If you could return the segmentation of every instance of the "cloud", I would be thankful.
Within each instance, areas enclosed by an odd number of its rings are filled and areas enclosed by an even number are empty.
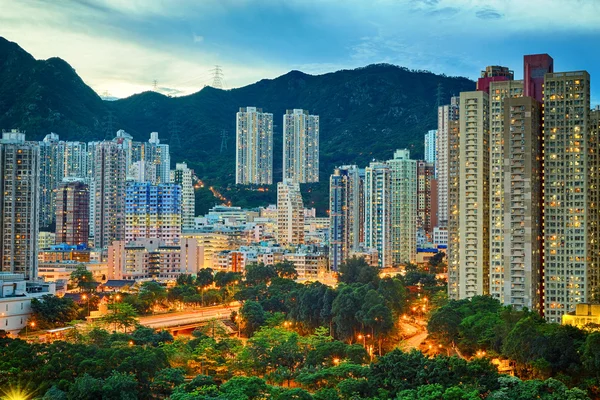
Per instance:
[[[488,20],[495,19],[499,19],[503,17],[503,14],[502,14],[496,10],[490,7],[487,7],[483,9],[476,12],[476,16],[481,19]]]
[[[193,34],[193,42],[196,43],[200,43],[204,41],[204,37],[199,35]]]

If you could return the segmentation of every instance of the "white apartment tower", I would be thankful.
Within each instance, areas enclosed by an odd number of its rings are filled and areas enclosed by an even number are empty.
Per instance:
[[[590,117],[590,75],[585,71],[559,73],[546,73],[544,81],[544,265],[544,312],[547,321],[560,323],[562,315],[575,309],[575,305],[589,301],[592,293],[600,283],[598,236],[598,130],[593,128]]]
[[[94,227],[94,248],[107,248],[113,241],[125,239],[125,199],[126,173],[125,152],[117,143],[105,141],[95,145],[95,159],[93,183],[94,213],[93,223]]]
[[[39,227],[40,150],[38,142],[26,142],[24,133],[14,130],[3,132],[0,142],[0,203],[0,249],[1,271],[7,273],[24,274],[25,278],[30,280],[36,278],[38,262],[37,255],[37,246]]]
[[[319,182],[319,116],[315,115],[310,115],[308,111],[300,109],[287,110],[283,118],[283,180],[289,180],[300,183]]]
[[[458,287],[458,299],[469,298],[474,296],[488,294],[489,290],[489,130],[489,95],[483,91],[473,91],[460,93],[459,178],[458,200],[460,204],[457,235],[459,240],[458,267],[458,272],[456,276],[449,274],[449,288]],[[458,278],[458,283],[451,280]]]
[[[195,194],[193,182],[193,177],[194,171],[189,168],[186,163],[176,163],[176,169],[171,171],[171,182],[180,185],[182,189],[182,229],[194,229],[195,205]]]
[[[298,182],[283,181],[278,183],[277,200],[277,240],[280,245],[290,245],[302,244],[304,241],[304,210],[302,198]]]
[[[361,242],[361,234],[364,221],[364,210],[362,206],[364,197],[364,173],[355,165],[337,167],[330,178],[330,200],[329,204],[330,216],[330,237],[329,258],[330,270],[339,271],[339,265],[347,260],[351,252],[358,250]]]
[[[39,220],[40,227],[45,228],[50,226],[55,218],[55,191],[62,178],[59,179],[59,172],[60,168],[58,164],[59,156],[59,136],[54,133],[49,133],[39,144],[39,150],[40,156],[39,165],[40,169],[39,174],[39,214],[40,222]]]
[[[505,122],[515,129],[515,125],[511,124],[510,118],[506,121],[504,105],[507,99],[523,97],[523,81],[507,80],[502,81],[490,82],[489,95],[490,164],[489,177],[490,187],[489,191],[490,213],[490,295],[505,304],[504,276],[505,272],[504,264],[505,254],[504,250],[505,240],[505,198],[504,194],[506,185],[505,175],[508,171],[508,182],[511,182],[511,161],[505,154],[510,154],[514,151],[505,140]],[[538,168],[537,173],[543,173]]]
[[[372,249],[376,250],[378,254],[378,267],[383,268],[392,266],[391,212],[391,173],[389,164],[378,162],[372,162],[365,170],[364,192],[365,196],[365,203],[364,208],[365,220],[364,224],[365,246]]]
[[[236,184],[248,185],[253,184],[260,185],[264,184],[268,185],[272,184],[273,156],[273,115],[269,113],[263,113],[262,109],[254,107],[239,108],[241,109],[236,115]]]
[[[397,266],[416,262],[417,232],[417,160],[410,160],[410,152],[406,149],[396,150],[393,159],[387,162],[390,168],[390,209],[391,229],[390,234],[391,242],[392,264]]]
[[[436,138],[436,176],[438,183],[438,225],[445,228],[448,224],[448,197],[449,183],[448,172],[449,154],[448,156],[449,142],[450,126],[453,121],[458,121],[459,113],[459,97],[451,97],[451,104],[438,107],[438,126]]]
[[[170,158],[169,145],[160,143],[160,139],[158,137],[158,132],[151,132],[151,136],[145,149],[145,160],[153,163],[156,169],[156,181],[152,184],[170,183]]]

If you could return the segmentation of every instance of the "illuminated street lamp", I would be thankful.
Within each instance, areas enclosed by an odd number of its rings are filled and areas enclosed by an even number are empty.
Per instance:
[[[90,316],[90,297],[85,294],[82,297],[83,300],[87,300],[87,315]]]

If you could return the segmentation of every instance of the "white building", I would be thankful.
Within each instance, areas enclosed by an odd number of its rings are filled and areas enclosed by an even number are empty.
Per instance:
[[[282,245],[295,244],[300,244],[304,243],[304,224],[303,203],[299,185],[297,182],[278,182],[277,207],[277,242]]]
[[[364,225],[365,247],[377,250],[379,267],[384,268],[392,266],[391,212],[391,174],[390,167],[387,163],[373,162],[365,169],[364,190],[365,200]]]
[[[289,180],[295,182],[302,183],[319,182],[319,116],[315,115],[309,115],[308,111],[300,109],[294,109],[292,110],[287,110],[283,118],[283,181]]]
[[[172,183],[179,184],[182,189],[182,229],[194,229],[195,205],[195,194],[193,182],[193,177],[194,171],[188,168],[186,163],[176,163],[176,169],[171,172],[171,179]]]
[[[244,185],[255,184],[259,185],[264,184],[270,185],[273,181],[273,115],[269,113],[263,113],[262,109],[254,107],[239,108],[241,109],[236,115],[236,184],[240,184]]]
[[[425,136],[424,147],[424,158],[425,162],[434,164],[434,166],[437,162],[437,130],[429,130]]]
[[[438,126],[436,138],[436,176],[438,183],[438,225],[444,227],[448,225],[448,215],[449,211],[448,206],[449,176],[448,178],[449,159],[448,150],[449,143],[450,123],[454,121],[458,121],[459,113],[459,97],[451,97],[451,104],[438,107]]]
[[[448,244],[448,229],[446,228],[438,227],[434,227],[433,234],[433,243],[436,247],[443,246],[447,246]]]
[[[169,145],[160,143],[160,139],[158,137],[158,132],[151,132],[151,136],[145,148],[145,161],[148,161],[154,164],[156,169],[156,181],[151,183],[157,184],[164,183],[170,183],[170,156]]]

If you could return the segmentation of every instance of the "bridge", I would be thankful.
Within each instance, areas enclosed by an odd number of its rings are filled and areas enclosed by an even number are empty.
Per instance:
[[[162,329],[170,331],[175,336],[180,333],[188,333],[199,327],[207,325],[211,321],[215,320],[226,321],[230,320],[231,311],[239,311],[240,305],[236,303],[229,305],[222,305],[207,307],[197,310],[157,315],[142,317],[139,319],[139,323],[144,326],[156,329]]]

